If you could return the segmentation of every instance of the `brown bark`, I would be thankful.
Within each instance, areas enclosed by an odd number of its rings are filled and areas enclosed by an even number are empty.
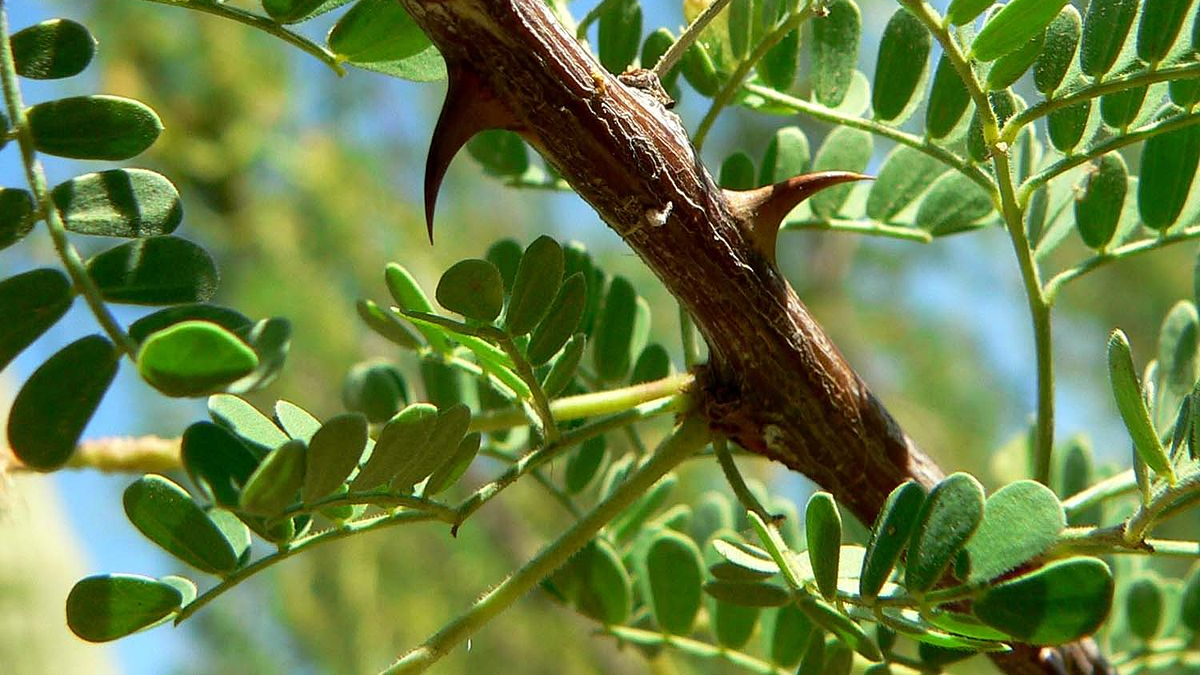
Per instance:
[[[738,199],[733,206],[702,165],[677,117],[665,109],[661,101],[607,73],[583,47],[557,23],[542,0],[401,0],[442,51],[452,74],[450,101],[476,110],[445,112],[438,131],[454,140],[435,138],[431,164],[440,179],[440,166],[465,138],[445,132],[445,120],[503,120],[503,127],[518,130],[637,253],[691,313],[710,346],[711,361],[702,374],[702,409],[711,425],[751,451],[770,457],[813,479],[864,522],[871,523],[891,489],[910,477],[928,486],[943,477],[939,468],[907,437],[815,321],[777,269],[759,223],[757,229]],[[1005,668],[1017,672],[1055,672],[1031,653]]]

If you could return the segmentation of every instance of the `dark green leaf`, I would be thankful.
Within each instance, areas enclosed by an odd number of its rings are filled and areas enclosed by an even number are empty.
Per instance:
[[[766,85],[774,89],[785,92],[789,90],[796,77],[798,64],[800,36],[799,29],[790,32],[785,36],[766,53],[756,67],[759,76]]]
[[[523,252],[521,246],[514,240],[510,238],[498,241],[490,246],[485,256],[487,260],[495,265],[500,272],[503,281],[506,294],[511,294]]]
[[[672,369],[670,358],[666,350],[661,344],[653,343],[643,349],[634,366],[630,380],[630,384],[638,384],[661,379],[670,375]]]
[[[764,154],[760,169],[759,184],[764,185],[776,183],[801,174],[808,170],[810,159],[809,142],[803,131],[797,127],[789,126],[776,131]]]
[[[725,13],[727,21],[727,30],[731,55],[736,63],[743,60],[747,54],[752,38],[752,26],[755,22],[754,12],[756,8],[749,2],[737,2],[729,4]]]
[[[973,21],[977,17],[992,4],[992,0],[952,0],[947,10],[946,17],[947,21],[954,25],[963,25]]]
[[[392,418],[408,401],[407,386],[403,376],[397,368],[388,363],[372,362],[356,364],[347,374],[342,387],[342,400],[346,410],[363,413],[371,423],[383,423]]]
[[[641,39],[642,23],[642,10],[638,0],[617,0],[608,2],[599,17],[597,42],[599,59],[602,65],[611,73],[621,74],[636,58]]]
[[[437,421],[437,408],[426,403],[419,403],[408,406],[389,421],[380,432],[379,438],[370,457],[352,483],[353,489],[361,490],[374,488],[391,481],[402,468],[411,461],[410,455],[423,451]]]
[[[75,584],[66,599],[66,613],[68,626],[77,636],[90,642],[104,642],[114,640],[155,624],[179,609],[183,601],[183,594],[171,584],[136,575],[99,575],[85,578]]]
[[[809,500],[806,508],[805,519],[807,548],[819,591],[826,600],[832,600],[836,594],[842,531],[841,517],[831,495],[824,492],[816,492]]]
[[[822,675],[830,672],[825,669],[825,641],[823,636],[818,633],[810,637],[802,655],[796,675]],[[851,655],[852,662],[852,653],[848,650],[842,650]]]
[[[930,138],[939,139],[946,137],[958,124],[970,103],[970,96],[961,78],[950,60],[943,56],[939,61],[935,74],[926,111],[926,129]]]
[[[813,92],[817,101],[831,108],[841,105],[850,86],[857,62],[861,29],[861,12],[853,0],[833,0],[826,4],[827,15],[812,20],[813,39],[811,76]],[[742,2],[733,4],[750,5]]]
[[[115,376],[119,355],[109,341],[98,335],[91,335],[71,343],[52,356],[33,373],[20,389],[13,403],[8,422],[8,440],[14,454],[26,467],[41,471],[47,471],[60,467],[70,458],[83,431]]]
[[[1179,610],[1180,621],[1189,631],[1196,632],[1200,629],[1200,567],[1194,567],[1184,583]]]
[[[1066,525],[1064,510],[1054,493],[1042,484],[1028,480],[1021,480],[1005,486],[989,497],[986,503],[983,521],[967,545],[966,550],[970,557],[970,572],[967,582],[975,582],[993,579],[1014,569],[1046,551],[1058,540],[1059,534]]]
[[[1142,151],[1140,178],[1138,185],[1138,202],[1139,212],[1145,225],[1161,232],[1176,222],[1187,200],[1200,156],[1200,126],[1192,125],[1187,127],[1155,136],[1146,141]]]
[[[1118,151],[1101,156],[1086,174],[1084,187],[1076,195],[1074,206],[1076,225],[1085,244],[1092,248],[1103,249],[1112,238],[1117,228],[1125,200],[1128,178],[1126,164]]]
[[[808,596],[801,596],[797,605],[811,620],[823,629],[837,636],[841,642],[850,647],[868,660],[874,662],[882,661],[883,657],[874,641],[869,637],[857,623],[828,604]]]
[[[476,134],[466,145],[467,152],[480,163],[488,174],[501,177],[511,177],[523,175],[529,169],[529,158],[526,146],[519,136],[512,132],[501,129],[489,129]]]
[[[873,141],[871,133],[847,127],[837,127],[826,138],[816,155],[813,164],[813,171],[827,171],[834,170],[858,172],[865,171],[872,155]],[[825,189],[813,196],[810,201],[813,212],[820,218],[834,218],[845,204],[853,187],[852,185],[841,185]]]
[[[755,582],[716,580],[705,584],[704,588],[705,592],[723,603],[735,606],[756,608],[771,607],[779,607],[791,602],[792,594],[789,590],[776,584],[761,582]]]
[[[435,294],[440,304],[447,309],[458,313],[470,319],[485,322],[491,322],[498,316],[503,306],[503,281],[497,268],[489,261],[477,259],[468,259],[456,263],[443,274],[438,284]]]
[[[175,230],[182,220],[182,207],[177,190],[169,180],[160,174],[142,169],[116,169],[79,176],[57,186],[52,190],[52,197],[68,230],[83,234],[123,237],[142,237],[169,234]]]
[[[131,484],[124,492],[123,501],[125,512],[131,523],[149,539],[180,560],[204,572],[221,575],[231,573],[238,565],[238,553],[223,532],[195,502],[185,490],[163,476],[146,475]]]
[[[989,195],[980,187],[962,174],[957,172],[950,172],[937,180],[921,202],[915,220],[917,226],[928,231],[935,236],[943,236],[980,227],[980,221],[993,212],[994,206]]]
[[[1108,125],[1117,129],[1125,129],[1136,120],[1146,99],[1147,87],[1140,87],[1134,87],[1103,96],[1100,100],[1100,111],[1102,120]]]
[[[681,70],[688,83],[699,93],[703,96],[712,97],[720,90],[721,81],[711,57],[701,43],[697,42],[687,50],[681,60]]]
[[[1113,581],[1109,568],[1101,561],[1093,558],[1078,557],[1055,561],[1032,573],[1004,582],[985,591],[973,604],[974,613],[987,624],[1024,642],[1037,645],[1055,645],[1072,641],[1096,631],[1108,616],[1113,596]]]
[[[34,214],[35,204],[32,196],[28,191],[21,189],[0,187],[0,251],[16,243],[25,237],[32,229],[37,220]],[[0,125],[0,133],[4,133],[3,125]],[[0,141],[1,148],[4,141]]]
[[[1173,483],[1175,479],[1174,470],[1152,424],[1132,360],[1131,347],[1125,334],[1117,328],[1111,334],[1108,343],[1108,362],[1112,388],[1119,412],[1132,438],[1137,459]]]
[[[992,150],[988,145],[983,133],[981,118],[978,110],[976,110],[968,127],[967,148],[969,156],[977,162],[983,162],[991,157]],[[1008,90],[988,93],[988,100],[998,124],[1001,126],[1016,112],[1017,102],[1013,94]]]
[[[1035,35],[1045,29],[1057,15],[1068,0],[1011,0],[1000,9],[983,27],[973,42],[971,48],[972,55],[980,61],[992,61],[1023,46]]]
[[[880,43],[873,87],[872,103],[876,119],[887,122],[901,123],[912,113],[914,95],[928,74],[928,59],[933,39],[923,23],[905,8],[900,8],[892,16],[885,28]]]
[[[1166,57],[1178,36],[1193,0],[1145,0],[1142,9],[1137,36],[1137,57],[1143,61],[1155,65]]]
[[[637,310],[637,295],[631,283],[623,277],[617,276],[610,282],[594,336],[593,353],[593,362],[597,377],[604,381],[618,381],[624,379],[630,368],[634,326]]]
[[[1080,66],[1083,73],[1091,77],[1101,77],[1113,67],[1124,45],[1138,7],[1138,0],[1092,0],[1084,19],[1082,38],[1080,49]]]
[[[30,79],[54,79],[70,77],[82,72],[91,61],[95,53],[96,41],[85,26],[71,20],[55,18],[25,28],[11,35],[11,48],[17,74]]]
[[[262,0],[263,7],[269,16],[279,23],[294,23],[303,21],[346,4],[352,0]]]
[[[741,606],[714,599],[710,603],[708,610],[712,629],[717,641],[721,646],[735,650],[740,649],[747,643],[754,632],[761,611],[755,607]],[[707,591],[709,585],[704,587]]]
[[[410,350],[418,350],[421,345],[420,340],[407,325],[401,322],[392,311],[386,310],[378,306],[373,300],[359,300],[356,304],[356,311],[365,324],[373,331],[397,345]]]
[[[811,619],[794,604],[790,604],[781,607],[775,612],[770,635],[770,658],[774,663],[787,668],[792,668],[798,665],[810,641],[823,641],[823,634],[815,628]]]
[[[266,455],[246,482],[241,494],[239,505],[242,510],[248,513],[266,516],[277,515],[290,505],[296,502],[298,493],[303,483],[306,466],[306,444],[300,440],[290,440]]]
[[[595,539],[573,557],[570,566],[579,576],[579,585],[576,604],[580,612],[607,625],[619,625],[627,620],[632,608],[632,583],[619,555],[605,539]]]
[[[723,188],[731,190],[749,190],[757,187],[755,179],[755,168],[752,159],[744,152],[738,151],[728,156],[721,165],[718,184]]]
[[[440,407],[447,407],[463,401],[466,394],[462,373],[452,366],[437,358],[424,358],[420,364],[420,370],[425,391],[425,398],[434,405]]]
[[[955,473],[936,485],[923,505],[908,549],[905,583],[910,592],[923,593],[934,586],[950,563],[971,537],[982,520],[984,512],[984,490],[975,478],[966,473]]]
[[[1035,35],[1020,48],[1001,57],[994,62],[988,72],[986,79],[986,89],[991,90],[997,90],[1004,89],[1014,84],[1030,67],[1042,52],[1046,37],[1046,31],[1041,31]]]
[[[309,441],[306,459],[307,465],[301,491],[303,503],[311,503],[336,492],[357,465],[368,443],[368,422],[362,414],[349,413],[336,416],[326,421]]]
[[[87,269],[106,299],[115,302],[152,305],[207,301],[214,294],[217,284],[217,272],[215,264],[205,249],[189,241],[172,236],[161,236],[132,241],[107,250],[95,256],[87,262]]]
[[[60,271],[50,268],[39,268],[0,281],[0,370],[4,369],[21,352],[59,320],[71,306],[74,298],[70,280]]]
[[[642,530],[645,524],[654,514],[658,512],[667,501],[679,482],[675,474],[668,474],[658,481],[637,500],[614,519],[609,526],[610,538],[619,544],[630,540]]]
[[[1081,35],[1081,17],[1079,12],[1073,5],[1066,5],[1047,29],[1044,46],[1037,58],[1034,68],[1034,80],[1037,90],[1048,97],[1061,85],[1075,55]]]
[[[889,495],[875,522],[864,558],[860,581],[860,594],[865,598],[874,598],[890,576],[913,531],[926,496],[925,490],[920,484],[910,480],[895,488]]]
[[[239,438],[225,428],[209,422],[198,422],[188,427],[183,435],[181,445],[181,456],[184,467],[192,481],[201,491],[206,492],[218,505],[231,508],[237,506],[241,488],[257,466],[258,458]]]
[[[1052,145],[1063,154],[1071,154],[1082,138],[1091,114],[1093,104],[1091,100],[1087,100],[1052,111],[1048,116],[1047,121],[1048,135]]]
[[[688,635],[691,631],[701,604],[701,587],[703,579],[703,563],[700,551],[689,537],[674,531],[664,530],[654,537],[646,552],[644,562],[646,572],[647,594],[656,622],[663,631],[677,635]]]
[[[412,19],[401,3],[388,0],[361,0],[340,18],[336,25],[329,31],[328,42],[330,50],[340,58],[355,64],[400,61],[416,56],[432,46],[430,40]]]
[[[576,272],[567,278],[558,289],[553,301],[539,324],[534,328],[527,350],[526,356],[532,365],[539,366],[549,361],[570,338],[578,326],[587,302],[587,290],[585,281],[582,273]]]
[[[247,335],[253,324],[251,320],[236,310],[210,304],[190,304],[165,308],[138,319],[129,326],[128,333],[135,342],[141,343],[152,334],[174,325],[187,321],[206,321],[222,327],[238,336]]]
[[[1200,101],[1200,78],[1189,78],[1185,79],[1172,80],[1169,85],[1169,92],[1170,100],[1175,104],[1179,106],[1190,110]]]
[[[552,362],[551,367],[542,382],[542,388],[548,396],[556,396],[562,392],[572,380],[581,361],[587,342],[586,337],[581,333],[576,333],[567,343],[557,358]]]
[[[605,458],[606,445],[605,436],[596,436],[583,442],[578,450],[568,458],[564,480],[568,492],[572,494],[578,494],[593,480]]]
[[[512,291],[505,319],[505,328],[511,334],[518,335],[530,332],[542,319],[553,302],[563,280],[564,260],[562,248],[552,237],[541,236],[530,244],[523,253],[512,286]]]
[[[396,489],[405,490],[419,483],[445,464],[456,454],[467,432],[471,418],[471,410],[463,404],[457,404],[439,412],[438,416],[433,424],[426,441],[409,448],[404,461],[391,481],[391,486]],[[381,431],[379,445],[383,444],[385,440]]]
[[[250,348],[234,334],[216,324],[205,321],[185,321],[151,334],[142,344],[137,356],[137,367],[142,378],[161,392],[169,396],[195,396],[211,394],[251,372],[258,364],[258,358]]]
[[[907,146],[898,145],[885,159],[875,181],[871,186],[866,206],[866,215],[875,220],[886,222],[894,218],[949,169],[947,165],[926,153]]]
[[[642,46],[641,63],[643,68],[652,69],[675,42],[675,38],[669,29],[663,27],[651,32],[646,38]],[[677,84],[681,66],[677,65],[661,79],[661,84],[673,96],[677,97]]]
[[[33,105],[27,112],[29,129],[37,149],[48,154],[76,159],[121,160],[132,158],[150,147],[164,128],[156,112],[144,104],[131,99],[113,96],[94,95],[59,99]]]
[[[1125,595],[1125,612],[1130,632],[1145,643],[1157,637],[1163,626],[1165,598],[1161,582],[1151,575],[1145,574],[1130,582]]]
[[[463,476],[479,452],[481,441],[481,436],[477,431],[467,435],[460,441],[457,448],[442,465],[432,472],[421,495],[427,498],[432,497],[453,485]]]

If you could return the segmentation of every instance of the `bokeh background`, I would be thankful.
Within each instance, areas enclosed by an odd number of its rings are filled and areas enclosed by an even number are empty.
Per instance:
[[[339,78],[321,64],[267,35],[219,19],[141,0],[21,0],[7,4],[13,30],[58,15],[88,24],[100,42],[98,58],[84,75],[57,83],[25,82],[26,102],[97,91],[140,98],[159,112],[167,129],[150,152],[136,161],[174,179],[187,209],[182,234],[208,246],[222,267],[218,301],[254,317],[285,315],[295,324],[290,363],[283,377],[254,400],[264,407],[285,396],[323,417],[340,411],[340,382],[349,366],[368,357],[413,364],[361,327],[352,308],[356,297],[386,299],[381,270],[387,261],[400,260],[431,288],[441,270],[462,257],[480,257],[493,240],[511,236],[523,245],[540,233],[583,241],[608,270],[629,277],[655,309],[654,336],[679,357],[676,307],[642,265],[578,198],[569,193],[511,189],[488,177],[465,153],[453,164],[440,200],[437,245],[429,247],[421,218],[420,189],[426,146],[446,85],[405,83],[359,70]],[[181,629],[160,628],[105,646],[86,645],[70,635],[63,622],[62,600],[75,579],[98,571],[174,574],[179,566],[144,540],[123,518],[119,493],[132,478],[85,472],[8,476],[0,493],[0,673],[373,673],[455,614],[526,558],[567,521],[544,494],[520,486],[485,508],[455,540],[443,528],[418,526],[346,540],[291,560],[220,600]],[[947,468],[973,471],[991,486],[1022,469],[993,452],[1026,431],[1035,400],[1032,340],[1016,265],[1003,232],[988,230],[922,245],[839,234],[789,233],[780,241],[780,261],[798,292],[913,437]],[[1194,249],[1184,246],[1107,268],[1070,288],[1056,310],[1059,439],[1086,431],[1100,457],[1123,461],[1128,445],[1107,391],[1103,354],[1107,332],[1115,325],[1128,331],[1141,361],[1148,355],[1161,318],[1177,299],[1190,296]],[[591,632],[591,623],[536,593],[520,603],[436,669],[445,673],[721,673],[721,667],[668,656],[650,661]],[[202,402],[164,400],[124,368],[85,437],[156,434],[173,436],[204,414]],[[736,147],[759,157],[779,125],[799,124],[816,146],[830,126],[800,117],[782,119],[729,108],[703,154],[712,167]],[[95,326],[81,306],[0,376],[0,410],[6,409],[17,384],[56,349]],[[36,235],[0,255],[2,276],[56,262],[46,237]],[[747,461],[745,470],[801,505],[813,486],[766,461]],[[873,73],[878,34],[896,5],[888,0],[864,0],[863,71]],[[684,23],[679,1],[645,1],[645,31]],[[691,495],[722,486],[714,467],[688,468],[681,485]],[[45,158],[53,183],[97,166]],[[0,152],[0,181],[23,184],[16,150]],[[686,90],[677,112],[694,128],[707,103]],[[308,35],[321,36],[332,21],[318,20],[301,27]],[[595,2],[580,0],[572,5],[580,17]],[[119,307],[119,318],[130,321],[142,312]],[[877,163],[890,147],[877,143]],[[99,244],[79,237],[85,252]]]

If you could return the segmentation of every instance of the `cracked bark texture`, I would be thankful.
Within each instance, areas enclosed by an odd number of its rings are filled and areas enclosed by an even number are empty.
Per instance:
[[[814,480],[865,523],[871,523],[893,487],[910,477],[929,487],[944,474],[905,434],[839,352],[784,279],[741,209],[735,209],[699,160],[680,121],[654,96],[626,85],[606,71],[554,18],[542,0],[400,0],[441,50],[451,72],[450,102],[476,110],[453,112],[455,119],[501,120],[531,143],[645,262],[692,315],[709,345],[711,358],[700,377],[702,413],[713,427],[749,450],[778,461]],[[1060,671],[1045,650],[1028,649],[1003,660],[1007,672],[1089,672],[1083,664]]]

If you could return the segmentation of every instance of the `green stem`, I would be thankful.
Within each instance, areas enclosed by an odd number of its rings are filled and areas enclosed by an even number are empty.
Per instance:
[[[152,3],[188,9],[221,17],[255,28],[285,41],[313,56],[324,63],[339,76],[347,74],[338,56],[323,46],[312,41],[303,36],[288,29],[269,18],[230,6],[222,2],[211,0],[143,0]]]
[[[99,289],[87,271],[82,257],[70,241],[62,217],[52,199],[43,167],[37,157],[35,141],[27,119],[25,106],[22,100],[9,33],[7,14],[4,1],[0,0],[0,81],[7,110],[20,151],[27,181],[36,203],[38,217],[45,222],[57,253],[74,284],[76,290],[83,298],[103,330],[120,351],[132,359],[136,357],[138,346],[125,332],[108,308]]]
[[[749,511],[754,513],[765,522],[772,522],[774,518],[752,493],[749,489],[735,463],[729,449],[726,439],[722,437],[715,437],[712,443],[717,460],[728,483],[741,505]]]
[[[1193,225],[1171,234],[1135,242],[1095,255],[1057,274],[1046,283],[1045,291],[1048,300],[1051,304],[1066,284],[1108,264],[1133,257],[1133,256],[1163,248],[1174,244],[1200,238],[1200,225]]]
[[[529,362],[516,346],[511,337],[506,334],[499,334],[495,337],[497,342],[512,361],[517,374],[528,387],[531,393],[530,402],[534,412],[543,427],[543,431],[547,442],[553,442],[559,438],[560,434],[551,407],[549,399],[534,372]]]
[[[707,135],[719,114],[728,104],[742,86],[751,69],[766,55],[768,51],[795,29],[805,20],[811,16],[811,8],[807,7],[790,15],[770,33],[765,35],[750,55],[738,65],[723,88],[715,96],[709,109],[699,125],[692,141],[698,153],[701,150]]]
[[[782,231],[818,230],[849,233],[890,238],[921,243],[929,243],[933,241],[933,237],[928,231],[911,226],[903,225],[893,225],[865,220],[861,221],[840,219],[811,219],[785,222]]]
[[[689,638],[625,626],[605,626],[601,631],[618,639],[642,646],[653,647],[670,647],[680,652],[694,657],[708,659],[720,659],[745,670],[762,675],[788,675],[794,671],[776,666],[734,649],[714,645]]]
[[[360,492],[353,491],[343,494],[335,494],[309,503],[299,504],[286,510],[273,520],[285,520],[292,517],[322,510],[329,507],[342,506],[369,505],[386,508],[395,508],[400,507],[411,510],[424,512],[439,520],[452,524],[456,522],[458,514],[457,510],[439,502],[417,497],[379,490],[374,491]]]
[[[683,32],[653,67],[653,71],[660,80],[664,80],[686,52],[695,42],[706,27],[728,4],[731,0],[713,0]]]
[[[650,459],[595,508],[522,567],[489,592],[467,610],[383,672],[389,674],[424,672],[436,662],[535,587],[590,541],[600,529],[640,497],[656,482],[709,440],[707,424],[698,417],[688,416],[662,444]]]
[[[1132,470],[1128,470],[1110,477],[1083,490],[1061,501],[1068,518],[1088,509],[1093,506],[1108,500],[1128,495],[1137,491],[1137,484]]]
[[[1184,502],[1192,502],[1200,496],[1200,472],[1179,479],[1174,486],[1160,485],[1154,492],[1148,504],[1141,506],[1127,522],[1124,528],[1124,534],[1126,541],[1132,544],[1141,542],[1153,527]]]
[[[957,170],[989,192],[995,192],[995,186],[989,176],[983,171],[952,152],[923,138],[873,120],[841,113],[834,109],[782,93],[767,87],[751,83],[744,86],[746,90],[772,102],[790,108],[819,120],[868,132],[881,137],[886,138],[919,151]]]
[[[175,618],[176,625],[184,621],[224,593],[255,574],[299,553],[307,551],[321,544],[347,537],[392,526],[438,519],[432,513],[418,511],[402,511],[343,524],[342,526],[305,536],[288,543],[286,547],[263,557],[225,577],[220,583],[200,595],[192,602],[182,608]]]

